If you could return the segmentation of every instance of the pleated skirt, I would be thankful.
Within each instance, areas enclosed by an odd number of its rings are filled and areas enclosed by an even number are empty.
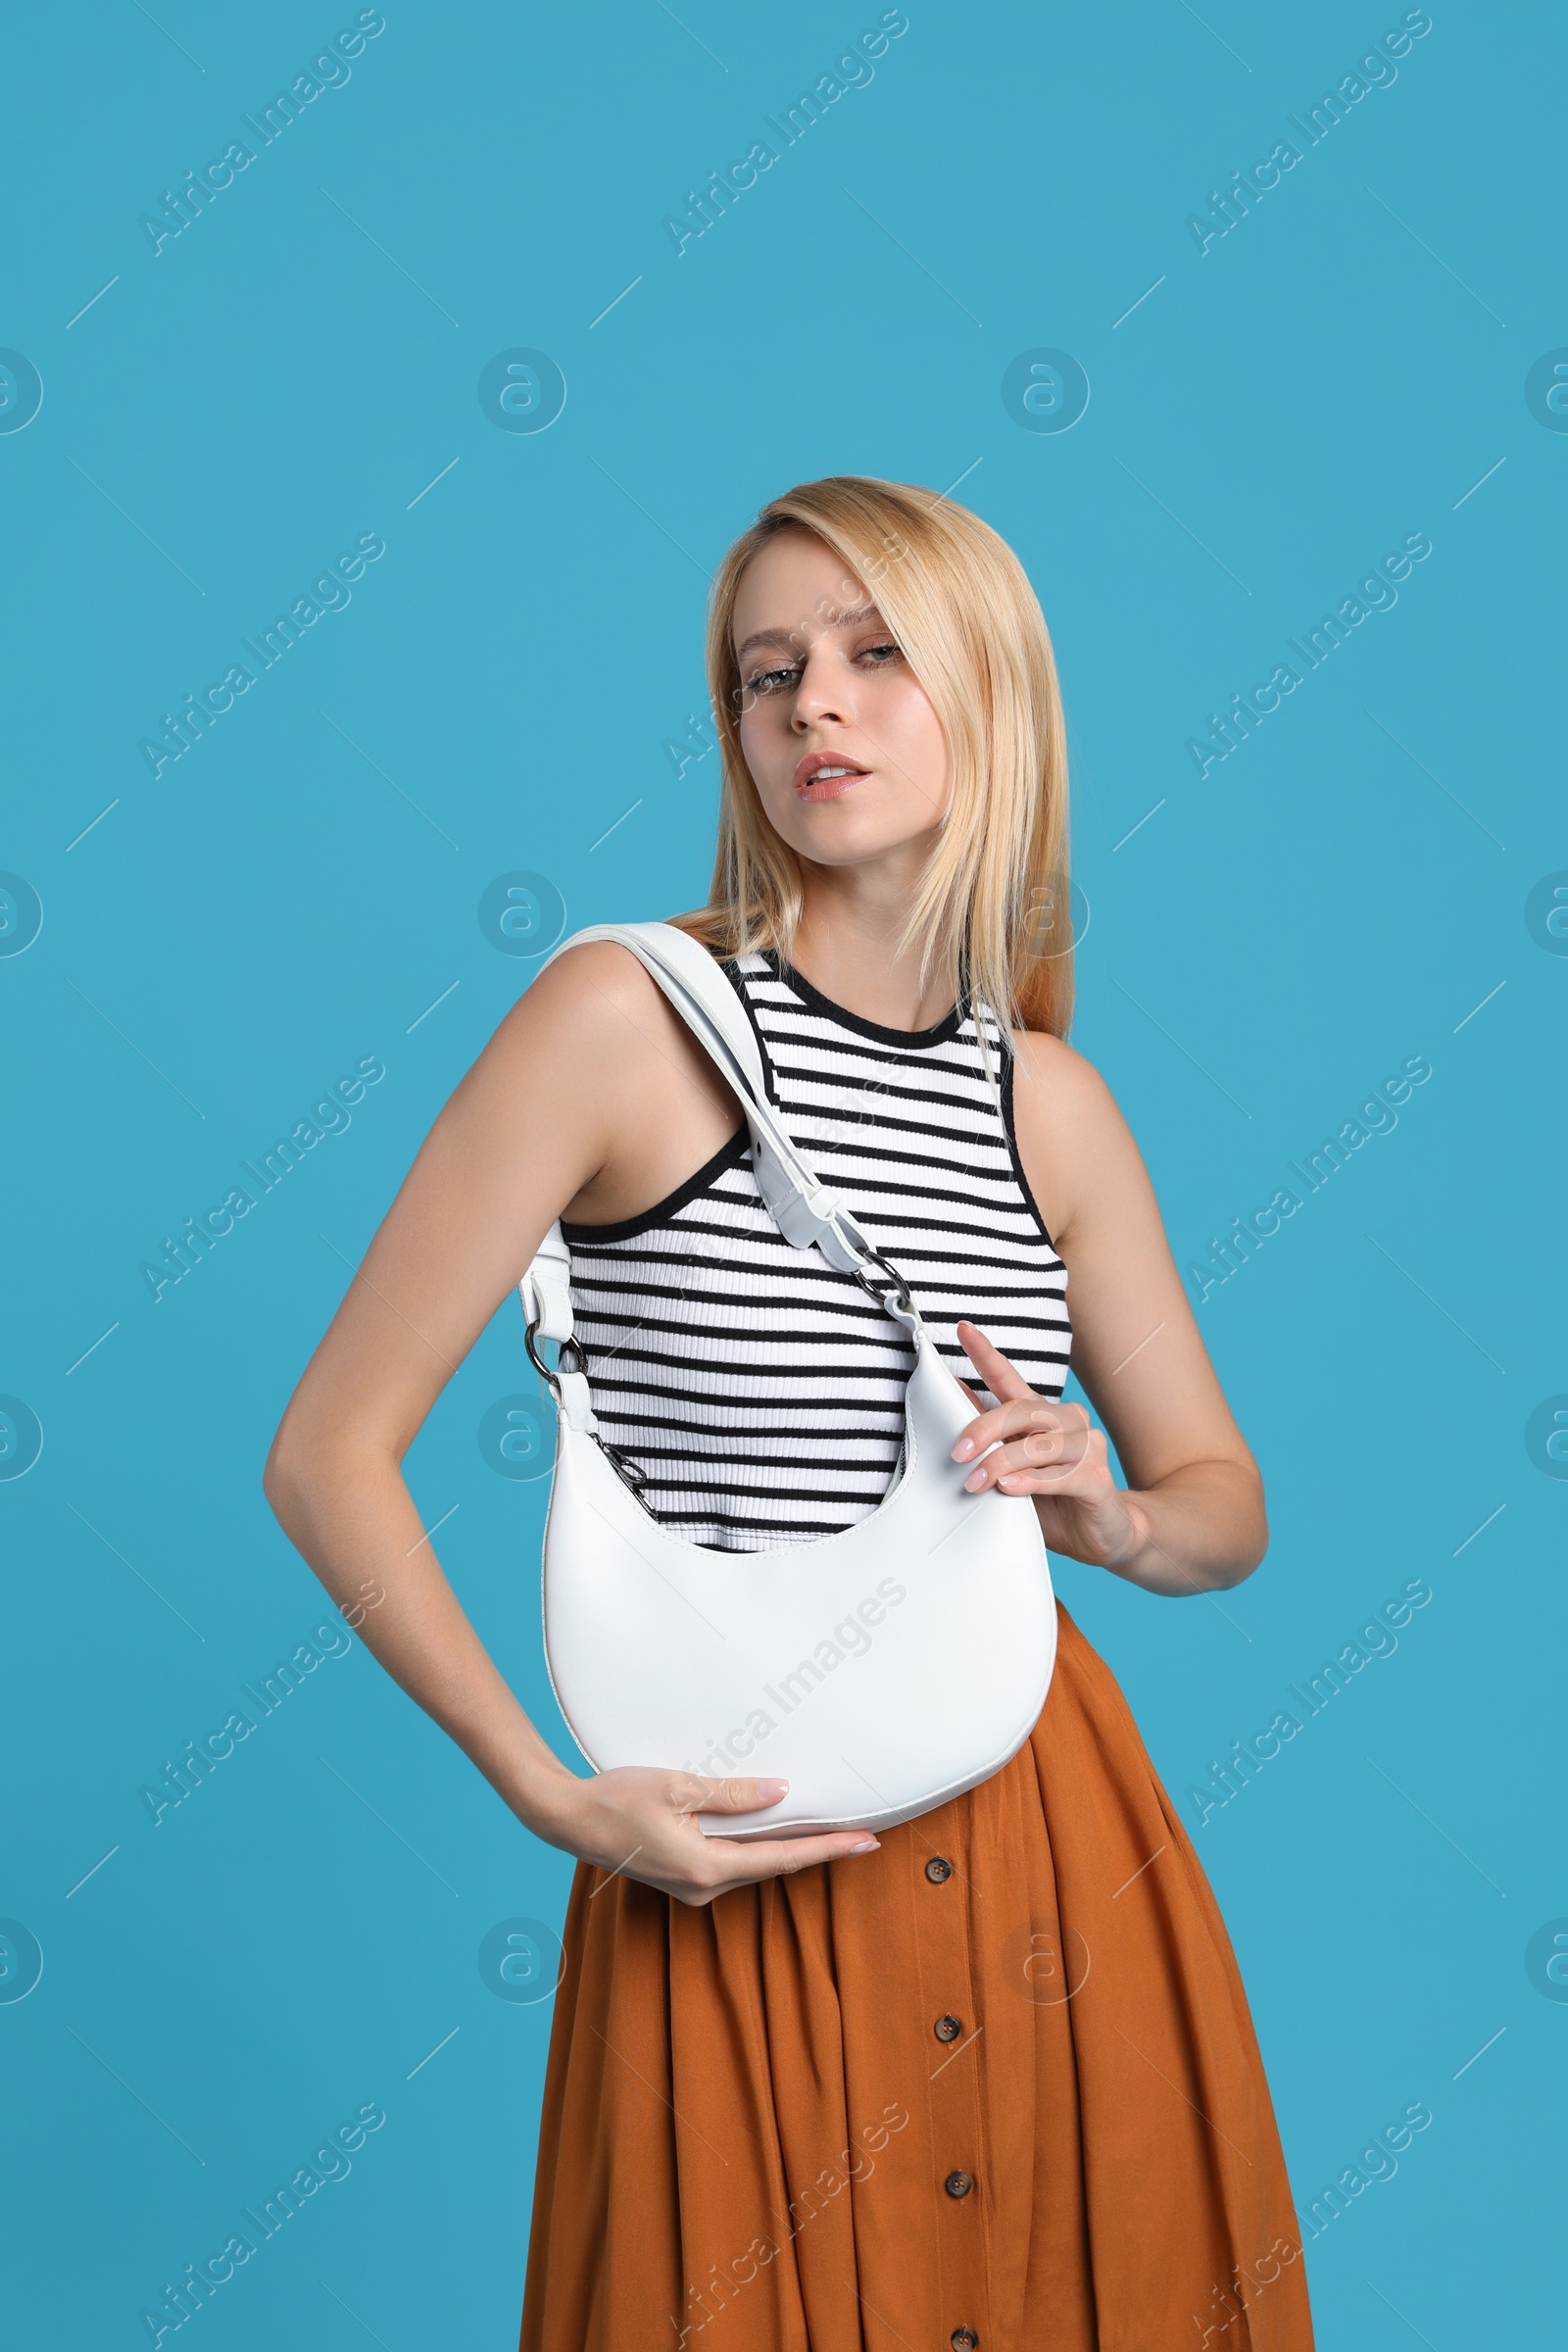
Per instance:
[[[1298,2230],[1244,1985],[1214,1897],[1113,1677],[1063,1609],[1056,1672],[1033,1735],[1004,1770],[965,1796],[883,1836],[880,1851],[741,1888],[698,1909],[579,1864],[569,1901],[547,2072],[520,2343],[525,2352],[1309,2352],[1313,2340]]]

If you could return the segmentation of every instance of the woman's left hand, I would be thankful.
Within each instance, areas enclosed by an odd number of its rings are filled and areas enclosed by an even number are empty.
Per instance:
[[[975,1494],[994,1488],[1005,1494],[1032,1496],[1049,1548],[1091,1564],[1120,1568],[1149,1542],[1152,1530],[1137,1502],[1115,1484],[1109,1468],[1105,1433],[1094,1427],[1083,1405],[1044,1399],[974,1324],[960,1320],[956,1336],[999,1405],[983,1412],[967,1383],[958,1382],[978,1411],[952,1450],[956,1461],[977,1461],[964,1485]]]

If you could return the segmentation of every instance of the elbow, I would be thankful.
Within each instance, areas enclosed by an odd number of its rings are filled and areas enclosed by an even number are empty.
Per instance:
[[[1268,1547],[1269,1532],[1261,1478],[1254,1463],[1230,1460],[1218,1466],[1210,1492],[1212,1513],[1200,1559],[1191,1564],[1196,1573],[1189,1587],[1207,1593],[1233,1589],[1248,1579],[1263,1561]]]
[[[1252,1491],[1238,1533],[1238,1539],[1229,1573],[1221,1580],[1223,1590],[1232,1588],[1245,1581],[1257,1569],[1266,1555],[1269,1540],[1269,1531],[1261,1480],[1254,1470],[1250,1483]]]
[[[326,1468],[321,1431],[303,1414],[297,1400],[291,1402],[272,1440],[263,1468],[262,1481],[264,1495],[279,1523],[291,1537]]]
[[[271,1441],[262,1473],[263,1492],[275,1519],[287,1530],[290,1515],[299,1498],[302,1488],[302,1466],[297,1439],[286,1416]]]
[[[282,1529],[295,1542],[323,1499],[398,1467],[404,1447],[376,1433],[368,1433],[341,1420],[303,1411],[297,1401],[289,1406],[269,1449],[262,1475],[263,1494]]]

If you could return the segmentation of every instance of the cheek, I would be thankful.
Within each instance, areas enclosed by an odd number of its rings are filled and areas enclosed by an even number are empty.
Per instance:
[[[790,733],[783,698],[759,700],[743,711],[738,729],[743,756],[770,815],[776,820],[785,797],[783,787],[789,783],[799,752]]]
[[[948,778],[948,751],[941,723],[922,687],[906,675],[887,682],[887,691],[867,710],[868,732],[882,741],[911,784],[927,794],[945,797]]]
[[[742,750],[750,765],[760,757],[768,731],[766,706],[755,703],[744,707],[739,722],[739,733]]]

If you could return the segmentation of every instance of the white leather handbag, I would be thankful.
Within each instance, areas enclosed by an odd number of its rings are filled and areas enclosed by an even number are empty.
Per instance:
[[[667,1532],[637,1497],[637,1472],[608,1446],[595,1419],[582,1350],[573,1338],[568,1250],[556,1225],[520,1284],[529,1350],[558,1403],[558,1450],[544,1541],[543,1608],[547,1666],[566,1725],[591,1767],[663,1766],[714,1776],[779,1776],[790,1784],[781,1803],[749,1813],[697,1816],[707,1835],[743,1838],[798,1836],[850,1827],[881,1830],[916,1817],[988,1779],[1022,1746],[1046,1699],[1056,1648],[1055,1607],[1046,1545],[1030,1499],[963,1489],[973,1463],[955,1463],[950,1450],[974,1410],[934,1348],[907,1286],[860,1230],[846,1202],[821,1184],[769,1102],[758,1039],[731,983],[701,943],[666,923],[588,927],[556,949],[614,940],[637,956],[698,1038],[742,1104],[760,1192],[787,1241],[856,1277],[915,1342],[901,1462],[886,1496],[870,1516],[828,1538],[750,1552],[701,1547]],[[539,1339],[560,1343],[555,1368],[537,1354]]]

